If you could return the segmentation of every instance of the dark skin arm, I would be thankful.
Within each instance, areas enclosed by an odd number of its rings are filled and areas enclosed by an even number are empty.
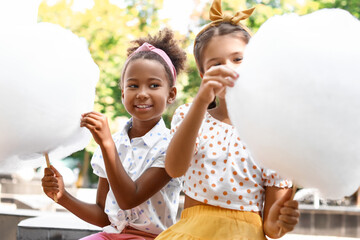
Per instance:
[[[114,142],[111,135],[107,119],[104,115],[96,112],[91,112],[82,115],[81,123],[81,127],[85,127],[89,129],[95,140],[99,145],[101,149],[109,182],[119,207],[124,210],[133,208],[139,205],[148,199],[164,187],[171,179],[171,178],[166,172],[164,168],[150,168],[142,174],[139,178],[134,181],[127,174],[121,162]]]
[[[109,190],[109,186],[106,179],[102,178],[99,178],[98,186],[97,190],[96,203],[92,204],[85,202],[79,200],[66,191],[64,187],[63,176],[52,166],[49,168],[45,168],[44,172],[44,176],[42,179],[42,184],[43,190],[47,196],[53,199],[55,193],[59,204],[83,220],[89,223],[102,227],[109,225],[110,223],[107,216],[104,212],[104,209],[106,196]]]
[[[283,236],[288,232],[292,231],[299,220],[300,213],[298,209],[298,202],[294,200],[290,199],[292,194],[292,189],[286,188],[266,187],[265,194],[265,201],[263,221],[264,223],[264,231],[266,235],[274,239],[279,238]]]

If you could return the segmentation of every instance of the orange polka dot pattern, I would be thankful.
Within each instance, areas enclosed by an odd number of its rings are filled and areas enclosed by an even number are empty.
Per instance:
[[[290,187],[291,183],[289,180],[281,179],[276,172],[260,167],[253,159],[247,147],[241,140],[234,127],[218,120],[214,118],[208,113],[206,113],[196,141],[196,147],[194,156],[190,167],[185,175],[183,192],[190,197],[204,203],[225,208],[247,211],[261,211],[263,206],[263,199],[265,186]],[[173,134],[186,116],[191,104],[186,104],[181,106],[176,110],[171,123],[171,133]]]

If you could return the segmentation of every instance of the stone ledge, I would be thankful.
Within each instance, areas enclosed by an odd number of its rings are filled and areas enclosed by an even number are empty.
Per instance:
[[[1,236],[0,238],[4,240],[12,240],[16,239],[17,226],[19,222],[25,219],[26,219],[39,216],[41,214],[40,212],[35,210],[14,209],[8,208],[10,209],[4,209],[2,206],[0,209],[0,230]]]
[[[299,208],[301,214],[299,224],[295,228],[293,232],[297,234],[315,235],[336,236],[341,237],[345,237],[360,238],[360,209],[356,207],[325,206],[320,206],[318,209],[310,205],[300,205]]]
[[[41,214],[37,211],[25,210],[17,210],[15,214],[14,211],[3,211],[2,215],[17,215],[22,216],[27,215],[26,220],[22,220],[18,225],[18,240],[23,240],[38,239],[36,240],[77,239],[101,231],[101,228],[95,226],[87,223],[68,212],[60,212]],[[300,221],[292,234],[304,234],[308,236],[318,236],[323,235],[327,236],[350,237],[360,238],[360,209],[355,207],[343,207],[321,206],[318,208],[308,205],[300,205],[300,210],[301,214]],[[184,207],[181,204],[180,211]]]
[[[75,240],[103,230],[101,228],[88,223],[82,220],[74,215],[70,213],[51,213],[49,214],[45,214],[37,217],[26,219],[22,221],[18,224],[17,231],[17,240],[54,240],[58,239]]]

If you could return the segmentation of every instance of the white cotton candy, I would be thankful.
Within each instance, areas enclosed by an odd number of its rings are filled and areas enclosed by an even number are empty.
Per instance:
[[[71,32],[57,25],[48,23],[38,23],[25,26],[21,24],[15,24],[8,28],[2,29],[0,33],[0,149],[0,170],[11,169],[27,166],[37,167],[45,163],[44,152],[49,152],[50,160],[63,158],[86,147],[92,137],[88,130],[80,127],[81,114],[93,110],[95,94],[95,87],[99,77],[99,69],[92,59],[84,39],[81,39]]]
[[[0,26],[3,28],[11,27],[15,25],[21,25],[23,26],[31,24],[35,24],[37,21],[38,7],[42,0],[0,0]]]
[[[324,9],[305,16],[289,15],[272,17],[260,27],[246,48],[243,62],[239,69],[240,76],[233,89],[228,89],[227,100],[231,119],[243,140],[247,143],[256,161],[263,166],[276,170],[282,177],[290,178],[299,186],[319,189],[323,197],[336,199],[353,194],[360,185],[360,22],[346,11],[338,9]]]

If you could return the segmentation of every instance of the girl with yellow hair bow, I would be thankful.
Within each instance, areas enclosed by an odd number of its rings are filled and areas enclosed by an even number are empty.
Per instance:
[[[165,162],[165,169],[171,177],[177,177],[184,176],[184,184],[185,202],[180,221],[163,232],[155,239],[160,240],[217,240],[221,239],[252,240],[261,240],[266,239],[265,235],[277,239],[293,229],[299,220],[298,202],[291,200],[291,182],[280,178],[277,173],[269,169],[263,168],[255,162],[246,146],[232,125],[228,115],[225,96],[226,88],[234,86],[234,81],[240,76],[233,70],[241,64],[244,50],[251,37],[250,31],[239,22],[249,17],[254,9],[245,10],[232,16],[222,13],[220,0],[214,0],[210,12],[210,23],[196,36],[194,47],[194,54],[202,81],[198,92],[192,104],[186,104],[179,107],[174,114],[171,126],[173,137],[168,149]]]

